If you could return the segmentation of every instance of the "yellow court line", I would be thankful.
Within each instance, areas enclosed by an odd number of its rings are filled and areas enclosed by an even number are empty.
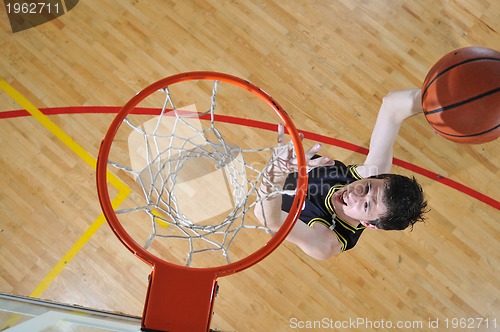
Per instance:
[[[62,271],[65,267],[76,255],[84,246],[96,232],[106,221],[106,219],[102,213],[90,226],[78,240],[74,244],[72,247],[52,269],[38,285],[35,289],[30,295],[30,297],[38,298],[50,285],[53,281]],[[117,207],[125,200],[129,193],[119,192],[117,196],[113,201],[112,204],[115,209]]]
[[[0,88],[5,92],[16,102],[22,107],[27,110],[30,114],[53,134],[63,143],[89,165],[95,169],[96,163],[96,159],[85,150],[53,122],[35,106],[30,102],[20,93],[7,83],[4,79],[0,78]],[[119,190],[129,190],[129,188],[111,173],[108,173],[109,182]]]
[[[0,88],[16,102],[25,109],[41,124],[59,139],[63,143],[88,164],[95,169],[97,160],[93,157],[37,108],[20,93],[2,78],[0,78]],[[50,285],[55,278],[61,273],[64,268],[76,255],[102,225],[106,221],[102,213],[91,225],[56,265],[52,269],[30,295],[32,297],[39,297]],[[112,203],[115,208],[119,206],[131,192],[130,188],[115,176],[108,172],[108,181],[119,191]]]

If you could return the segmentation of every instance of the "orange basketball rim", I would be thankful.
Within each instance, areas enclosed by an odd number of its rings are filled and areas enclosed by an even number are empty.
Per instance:
[[[152,268],[142,319],[142,331],[209,331],[214,301],[217,291],[217,278],[233,274],[252,266],[266,257],[283,242],[295,224],[304,201],[307,184],[306,163],[301,139],[295,126],[287,113],[278,102],[258,87],[243,79],[223,73],[201,71],[177,74],[160,80],[146,87],[131,99],[117,114],[110,126],[101,144],[97,162],[96,177],[98,195],[103,212],[113,232],[129,250]],[[154,92],[177,83],[195,80],[212,80],[231,84],[248,91],[262,99],[274,111],[289,133],[296,152],[299,176],[294,202],[287,219],[277,233],[262,247],[247,257],[226,265],[203,268],[196,268],[174,264],[154,255],[146,250],[130,236],[122,225],[112,205],[108,189],[108,162],[111,146],[118,129],[125,119],[140,102]]]

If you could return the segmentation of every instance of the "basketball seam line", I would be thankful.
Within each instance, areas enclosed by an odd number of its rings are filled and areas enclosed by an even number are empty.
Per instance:
[[[482,132],[471,134],[462,135],[454,134],[447,133],[434,128],[433,129],[442,134],[447,136],[460,138],[464,138],[471,137],[480,136],[484,134],[488,133],[495,130],[500,127],[500,124],[499,124],[494,127]]]
[[[490,95],[491,95],[499,91],[500,91],[500,87],[494,89],[481,94],[450,105],[443,107],[438,108],[430,111],[424,111],[424,114],[426,115],[435,114],[433,113],[443,112],[470,102],[484,97]]]
[[[437,74],[435,78],[430,81],[425,88],[422,94],[422,97],[426,95],[428,88],[440,77],[447,72],[454,68],[470,62],[487,60],[485,61],[500,61],[500,59],[496,58],[486,57],[482,57],[484,58],[480,58],[468,59],[453,65],[449,67]]]

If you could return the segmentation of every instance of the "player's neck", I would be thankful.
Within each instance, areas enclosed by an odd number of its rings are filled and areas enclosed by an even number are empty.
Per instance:
[[[360,225],[360,221],[345,214],[342,210],[343,209],[335,209],[334,205],[333,207],[334,211],[337,217],[338,217],[347,223],[354,227],[358,227]]]

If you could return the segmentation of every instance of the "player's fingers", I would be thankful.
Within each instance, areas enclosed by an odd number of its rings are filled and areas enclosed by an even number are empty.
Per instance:
[[[333,166],[335,163],[335,161],[328,157],[323,157],[325,156],[311,160],[308,162],[308,166],[312,168],[326,166]]]
[[[314,167],[327,166],[334,165],[335,163],[331,158],[327,157],[321,157],[313,159],[312,158],[316,155],[317,155],[321,148],[323,148],[321,144],[317,143],[306,152],[306,157],[307,163],[309,167]]]
[[[278,126],[278,139],[277,141],[279,145],[281,145],[283,144],[284,134],[284,128],[283,124],[279,123]]]
[[[321,144],[317,143],[315,145],[308,150],[306,151],[305,156],[307,161],[311,160],[313,156],[317,154],[321,148]]]

